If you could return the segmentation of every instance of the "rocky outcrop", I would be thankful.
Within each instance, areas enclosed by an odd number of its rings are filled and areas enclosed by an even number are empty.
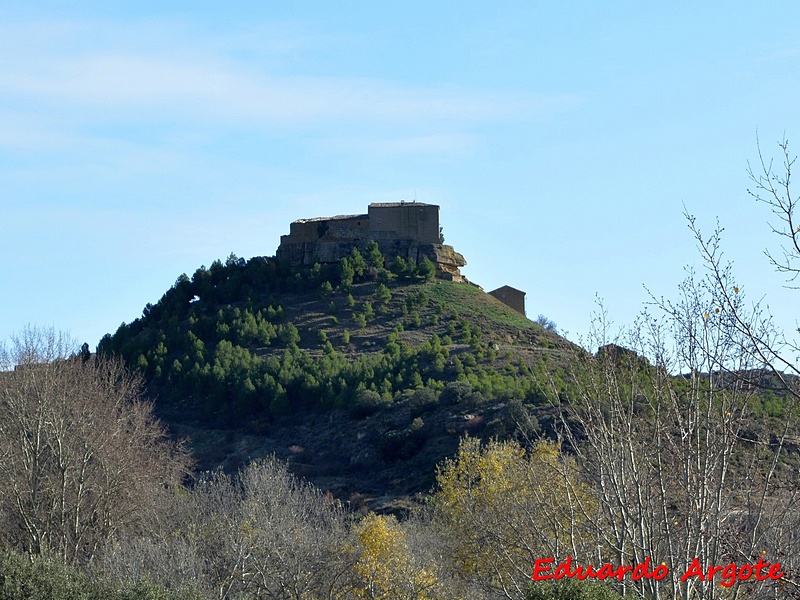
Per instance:
[[[445,245],[428,245],[435,256],[433,257],[427,254],[428,258],[436,264],[437,270],[437,277],[447,280],[461,282],[463,279],[459,269],[466,265],[466,261],[462,255],[454,250],[453,246]]]

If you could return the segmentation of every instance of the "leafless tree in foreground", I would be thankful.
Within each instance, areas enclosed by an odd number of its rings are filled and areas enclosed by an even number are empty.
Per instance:
[[[225,599],[248,598],[301,599],[345,598],[356,557],[350,540],[349,517],[338,502],[289,473],[285,464],[273,457],[252,462],[235,475],[216,472],[200,476],[192,488],[172,497],[162,504],[167,508],[160,526],[140,536],[121,540],[105,561],[105,569],[114,578],[136,580],[145,576],[177,590],[187,582],[211,598]]]
[[[799,547],[795,532],[800,504],[798,458],[798,345],[777,331],[767,310],[759,303],[747,303],[744,287],[736,283],[731,265],[723,259],[720,226],[709,237],[703,236],[693,217],[686,215],[704,264],[699,275],[690,271],[675,300],[652,299],[662,315],[661,319],[646,314],[620,339],[609,339],[602,310],[589,346],[600,349],[596,356],[576,351],[569,381],[569,399],[553,384],[551,397],[562,409],[564,435],[593,482],[603,515],[597,526],[597,560],[636,565],[649,556],[656,565],[665,562],[671,575],[663,583],[642,579],[633,590],[648,598],[751,598],[796,597]],[[779,143],[784,164],[779,174],[759,151],[760,171],[748,170],[755,187],[750,194],[770,207],[779,220],[772,230],[785,240],[780,253],[766,252],[773,266],[794,281],[800,272],[800,236],[790,184],[793,160],[786,141]],[[754,563],[760,558],[781,563],[787,576],[780,582],[737,581],[729,588],[695,578],[679,579],[695,557],[703,566]],[[777,398],[778,412],[769,413],[761,401],[766,397]],[[762,431],[752,429],[755,422],[762,422]]]
[[[664,562],[670,575],[662,583],[648,578],[628,587],[647,598],[745,598],[774,592],[777,588],[751,581],[735,583],[731,589],[721,587],[719,574],[713,584],[695,577],[680,582],[681,577],[696,557],[706,571],[710,565],[753,564],[762,556],[770,562],[780,562],[799,549],[785,534],[785,529],[800,509],[797,474],[787,447],[753,435],[750,428],[760,405],[757,389],[706,362],[687,369],[667,348],[668,340],[679,332],[664,332],[657,321],[649,320],[633,331],[625,344],[636,352],[605,344],[596,356],[575,353],[569,403],[562,405],[563,433],[593,485],[601,516],[596,522],[596,554],[582,559],[619,565],[637,565],[649,558],[652,570]],[[703,342],[722,352],[723,341],[701,323]],[[787,414],[783,427],[796,430],[798,420]],[[748,355],[741,355],[742,369],[750,365]],[[656,357],[654,365],[642,356]]]
[[[67,563],[88,564],[108,540],[137,530],[153,507],[152,498],[161,487],[177,484],[188,468],[188,458],[179,446],[169,441],[162,426],[154,418],[151,404],[143,400],[141,379],[127,371],[118,360],[77,355],[77,346],[68,337],[50,329],[28,328],[11,340],[10,346],[0,346],[0,536],[7,546],[33,554],[54,556]]]

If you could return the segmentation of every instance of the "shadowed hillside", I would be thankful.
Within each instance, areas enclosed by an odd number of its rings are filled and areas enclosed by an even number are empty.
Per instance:
[[[434,280],[429,265],[395,261],[387,271],[379,254],[364,257],[358,251],[338,265],[295,268],[271,258],[238,259],[232,256],[179,279],[157,304],[146,306],[142,317],[101,340],[99,351],[118,354],[144,374],[160,415],[177,435],[188,437],[201,467],[235,469],[255,458],[273,453],[287,460],[294,471],[345,499],[383,505],[399,497],[430,490],[437,462],[454,453],[462,434],[530,439],[548,426],[548,408],[531,374],[535,370],[557,373],[563,351],[571,345],[552,331],[544,329],[472,284]]]

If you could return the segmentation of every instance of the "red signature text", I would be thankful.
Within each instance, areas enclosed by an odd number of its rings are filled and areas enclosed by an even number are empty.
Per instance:
[[[558,580],[564,578],[591,579],[602,580],[615,578],[621,581],[628,575],[633,582],[643,579],[662,580],[669,574],[668,568],[664,563],[651,567],[651,558],[647,556],[641,564],[618,567],[608,563],[596,567],[590,564],[586,566],[573,565],[573,558],[569,555],[564,561],[555,565],[555,558],[538,558],[535,562],[532,575],[533,581]],[[679,580],[684,581],[694,577],[702,581],[712,582],[718,574],[720,586],[732,587],[737,580],[745,581],[753,578],[758,581],[779,580],[785,576],[779,563],[770,563],[761,558],[754,564],[744,564],[712,565],[704,568],[696,557]]]

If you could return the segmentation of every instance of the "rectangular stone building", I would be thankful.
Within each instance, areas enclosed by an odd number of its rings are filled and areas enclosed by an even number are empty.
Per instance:
[[[525,292],[507,285],[501,287],[489,292],[488,293],[523,315],[525,315]]]

